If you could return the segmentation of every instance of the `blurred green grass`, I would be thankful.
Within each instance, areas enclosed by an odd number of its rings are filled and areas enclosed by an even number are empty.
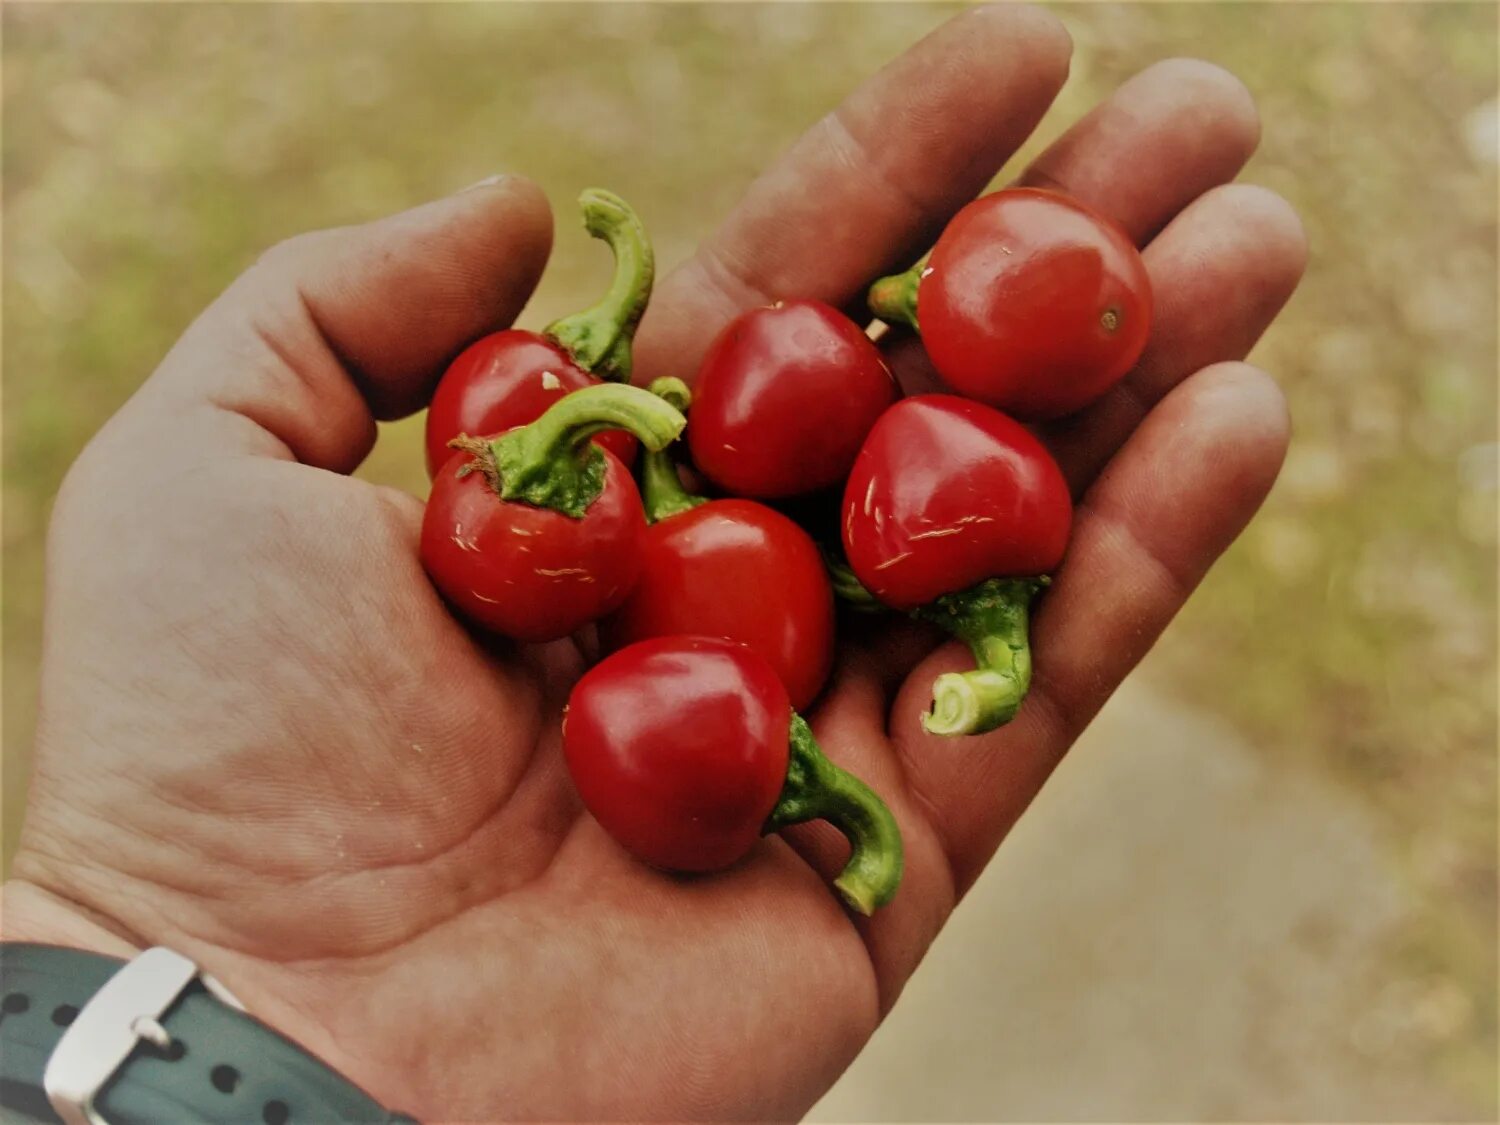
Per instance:
[[[4,854],[14,849],[34,716],[44,530],[50,501],[72,456],[145,376],[191,317],[268,244],[304,229],[369,219],[509,169],[542,183],[560,217],[557,255],[524,321],[535,326],[593,296],[605,265],[572,221],[572,199],[583,185],[605,183],[641,206],[665,266],[682,258],[762,166],[855,83],[956,9],[946,5],[7,5],[4,9],[3,265],[4,475]],[[1244,177],[1282,191],[1304,215],[1314,252],[1306,285],[1254,357],[1286,387],[1298,429],[1287,469],[1262,516],[1210,577],[1152,664],[1174,691],[1228,715],[1283,767],[1323,772],[1378,811],[1417,906],[1391,972],[1453,1002],[1414,1042],[1451,1081],[1494,1104],[1496,966],[1496,431],[1496,8],[1482,5],[1287,5],[1059,6],[1077,42],[1071,82],[1021,161],[1128,75],[1162,56],[1196,54],[1235,70],[1257,95],[1265,125],[1262,148]],[[420,491],[419,419],[388,426],[364,473]]]

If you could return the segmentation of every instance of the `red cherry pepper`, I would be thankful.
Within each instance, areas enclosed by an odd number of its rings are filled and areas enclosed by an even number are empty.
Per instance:
[[[715,340],[699,369],[695,391],[694,421],[687,437],[695,466],[728,493],[761,498],[781,498],[841,484],[869,428],[900,393],[877,348],[859,327],[835,309],[816,301],[799,300],[747,311],[730,322]]]
[[[1020,187],[984,196],[961,209],[943,231],[926,265],[878,281],[869,294],[875,316],[919,328],[927,354],[944,381],[956,391],[1026,419],[1054,418],[1076,411],[1097,398],[1134,366],[1148,340],[1153,295],[1143,260],[1128,236],[1116,225],[1065,194]]]
[[[429,476],[434,477],[450,456],[449,442],[462,435],[496,434],[536,420],[548,407],[570,392],[604,381],[628,381],[631,368],[631,341],[649,298],[654,276],[654,256],[644,228],[633,210],[619,197],[600,189],[587,189],[580,198],[586,230],[609,244],[616,261],[613,283],[605,297],[592,308],[554,322],[541,333],[511,328],[480,338],[456,358],[439,381],[426,418],[426,457]],[[635,457],[636,441],[625,431],[606,431],[595,440],[628,464]]]
[[[607,428],[627,428],[649,449],[669,445],[686,423],[682,415],[662,399],[634,386],[598,385],[575,392],[548,409],[537,421],[492,439],[456,439],[456,450],[435,479],[424,516],[420,547],[423,566],[446,599],[476,624],[520,641],[542,641],[560,638],[618,607],[641,571],[645,519],[640,497],[627,469],[614,455],[590,443],[591,436]]]
[[[602,827],[632,854],[658,867],[679,871],[714,871],[731,865],[748,853],[761,835],[816,818],[828,820],[849,839],[853,852],[834,884],[850,907],[866,915],[892,899],[900,880],[904,855],[898,827],[886,806],[865,784],[827,760],[791,704],[771,665],[746,647],[717,638],[673,637],[645,640],[612,654],[585,674],[573,688],[564,724],[564,756],[583,802]]]
[[[1063,557],[1071,525],[1072,503],[1062,472],[1040,441],[1019,423],[982,404],[947,394],[907,398],[885,413],[867,438],[847,483],[843,512],[843,543],[856,578],[880,601],[936,624],[971,645],[978,666],[974,672],[940,676],[933,686],[934,711],[923,719],[927,730],[944,734],[979,733],[1012,719],[1029,685],[1031,666],[1027,633],[1029,604]]]
[[[608,651],[651,637],[691,634],[720,637],[746,645],[772,664],[797,710],[807,707],[822,688],[833,662],[834,614],[830,585],[817,547],[804,530],[786,516],[752,500],[731,499],[708,500],[686,492],[668,450],[646,455],[642,475],[642,495],[650,525],[644,536],[644,567],[631,593],[617,611],[601,624],[601,641]],[[650,389],[685,412],[691,398],[686,386],[677,378],[661,378]]]

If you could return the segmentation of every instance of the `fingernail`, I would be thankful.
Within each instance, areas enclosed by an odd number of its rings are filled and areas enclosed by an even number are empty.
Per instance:
[[[454,194],[459,194],[497,184],[508,178],[508,174],[501,173],[487,177],[469,185]]]

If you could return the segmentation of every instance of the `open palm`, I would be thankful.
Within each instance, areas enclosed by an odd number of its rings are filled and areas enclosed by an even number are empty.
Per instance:
[[[1047,434],[1081,500],[1070,555],[1034,621],[1036,681],[1018,720],[995,734],[951,742],[924,735],[918,722],[934,674],[963,665],[964,653],[912,626],[869,626],[843,646],[834,682],[810,718],[825,750],[884,795],[904,829],[908,875],[896,900],[870,920],[850,918],[824,884],[844,845],[825,825],[770,839],[728,874],[683,880],[632,862],[582,811],[560,760],[559,712],[585,660],[572,642],[524,649],[476,638],[450,617],[417,562],[420,501],[346,476],[371,448],[375,419],[419,410],[448,357],[517,314],[545,264],[552,221],[536,188],[503,178],[374,225],[303,236],[273,250],[207,311],[74,466],[53,517],[36,783],[6,905],[8,935],[121,952],[147,943],[175,946],[221,977],[263,1019],[321,1055],[387,1104],[428,1119],[770,1118],[799,1115],[828,1087],[868,1038],[955,904],[1071,742],[1255,510],[1279,467],[1288,432],[1283,401],[1271,380],[1239,361],[1290,294],[1304,263],[1301,230],[1285,203],[1262,189],[1226,185],[1253,150],[1258,126],[1245,90],[1221,70],[1181,60],[1150,68],[1064,136],[1026,175],[1109,213],[1144,245],[1159,309],[1152,342],[1136,371],[1103,401]],[[799,295],[849,305],[871,278],[906,264],[1030,133],[1066,77],[1070,44],[1054,17],[1034,9],[996,8],[961,15],[864,85],[759,180],[721,230],[661,284],[638,340],[637,373],[689,375],[716,329],[743,307]],[[890,357],[909,389],[932,381],[910,339],[893,341]]]

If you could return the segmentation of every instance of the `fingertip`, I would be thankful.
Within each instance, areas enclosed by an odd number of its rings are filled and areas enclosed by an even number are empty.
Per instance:
[[[1022,47],[1024,56],[1038,64],[1039,71],[1054,76],[1059,87],[1067,79],[1074,45],[1072,36],[1063,21],[1049,9],[1032,4],[1006,3],[993,3],[970,9],[950,22],[950,26],[963,34],[969,34],[974,25],[981,25],[1003,39],[1009,48]]]
[[[465,272],[476,308],[491,306],[484,329],[507,326],[520,311],[541,277],[552,250],[555,224],[552,208],[541,188],[529,178],[509,173],[483,180],[455,194],[399,215],[429,228],[423,234],[436,245],[454,246],[469,245],[468,253],[453,256],[454,264]],[[436,223],[429,217],[436,211]]]
[[[1155,276],[1201,277],[1207,272],[1200,268],[1185,270],[1184,266],[1209,264],[1241,270],[1242,292],[1259,294],[1263,301],[1271,301],[1273,313],[1289,298],[1304,274],[1310,250],[1303,221],[1289,202],[1271,189],[1248,183],[1226,183],[1209,189],[1191,203],[1144,251]],[[1194,302],[1201,296],[1193,285],[1183,287],[1182,296]]]
[[[1207,366],[1164,399],[1162,423],[1169,425],[1189,423],[1198,447],[1234,451],[1232,480],[1224,482],[1230,507],[1245,509],[1258,504],[1274,483],[1285,458],[1293,430],[1290,408],[1282,389],[1266,371],[1252,364],[1232,360]]]
[[[1253,95],[1246,84],[1236,75],[1218,64],[1194,57],[1173,57],[1154,64],[1132,79],[1127,85],[1150,83],[1154,87],[1170,92],[1184,103],[1197,107],[1200,113],[1209,116],[1222,137],[1233,142],[1242,163],[1256,150],[1261,134],[1260,115]]]
[[[514,174],[503,174],[481,181],[460,193],[458,197],[475,202],[505,224],[511,249],[540,272],[551,252],[555,230],[555,220],[549,201],[540,186],[527,177]]]
[[[1236,183],[1225,185],[1208,194],[1222,196],[1242,228],[1252,232],[1256,239],[1269,250],[1278,274],[1278,291],[1290,294],[1305,273],[1309,255],[1309,242],[1304,223],[1294,207],[1283,197],[1271,189],[1255,184]]]
[[[1271,375],[1261,368],[1245,362],[1227,362],[1208,369],[1219,378],[1243,406],[1247,420],[1259,430],[1262,440],[1261,444],[1268,454],[1267,462],[1274,462],[1271,475],[1279,470],[1292,437],[1293,421],[1289,403],[1283,390]]]
[[[547,264],[553,241],[553,216],[546,197],[533,181],[519,175],[503,175],[345,233],[340,252],[303,265],[301,287],[326,336],[355,372],[372,411],[379,418],[400,417],[424,405],[443,363],[474,339],[511,324],[527,303]]]
[[[997,3],[973,8],[952,19],[934,34],[943,38],[942,48],[952,58],[960,50],[975,61],[974,80],[992,83],[995,63],[1008,61],[1000,81],[1009,88],[1006,99],[1015,109],[1018,120],[1026,120],[1025,131],[1010,140],[1008,148],[1022,142],[1066,83],[1071,67],[1074,40],[1061,19],[1048,9],[1031,4]]]

